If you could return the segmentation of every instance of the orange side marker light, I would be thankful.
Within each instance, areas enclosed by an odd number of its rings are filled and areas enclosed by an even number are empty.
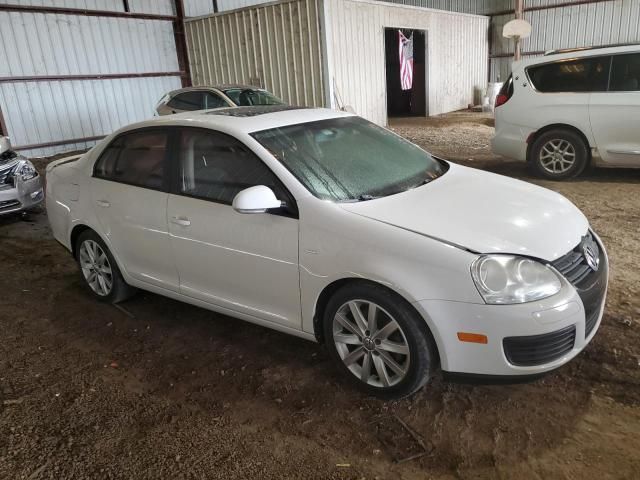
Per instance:
[[[488,344],[488,338],[486,335],[474,333],[464,332],[457,332],[458,341],[465,342],[484,344]]]

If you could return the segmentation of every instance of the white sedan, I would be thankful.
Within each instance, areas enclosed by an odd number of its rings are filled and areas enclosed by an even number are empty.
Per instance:
[[[345,376],[369,393],[391,398],[410,394],[425,385],[439,363],[446,376],[496,381],[521,381],[552,370],[574,358],[594,336],[603,313],[608,277],[608,262],[604,247],[582,213],[563,196],[534,185],[442,161],[387,130],[354,115],[330,110],[274,106],[221,109],[161,117],[118,130],[81,157],[55,161],[47,167],[47,207],[53,234],[76,258],[88,289],[97,299],[119,303],[140,288],[324,344]]]

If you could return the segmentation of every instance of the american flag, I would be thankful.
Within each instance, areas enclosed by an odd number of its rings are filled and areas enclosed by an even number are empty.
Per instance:
[[[413,34],[408,38],[399,30],[399,51],[400,67],[401,89],[404,90],[409,90],[412,88],[413,76]]]

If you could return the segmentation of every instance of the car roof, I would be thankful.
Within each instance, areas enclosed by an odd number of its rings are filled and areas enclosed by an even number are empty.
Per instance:
[[[140,128],[158,126],[194,126],[218,130],[229,133],[246,134],[267,129],[334,118],[356,116],[350,113],[322,108],[310,108],[285,105],[271,105],[267,106],[254,106],[221,108],[209,110],[191,111],[171,115],[155,117],[152,119],[127,126],[116,133],[120,133]]]
[[[514,63],[514,68],[525,68],[534,65],[555,62],[555,61],[568,60],[587,57],[598,56],[602,56],[616,54],[640,52],[640,44],[625,44],[623,45],[618,45],[602,47],[588,47],[554,50],[545,53],[545,55],[519,61]]]
[[[262,88],[254,86],[239,84],[223,84],[219,85],[204,85],[188,87],[183,88],[175,90],[169,92],[169,95],[173,97],[178,94],[191,91],[212,90],[216,90],[223,91],[231,89],[239,89],[262,90],[266,90]]]

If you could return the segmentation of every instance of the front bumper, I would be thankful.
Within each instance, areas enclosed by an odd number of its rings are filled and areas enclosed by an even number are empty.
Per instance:
[[[15,185],[6,185],[0,186],[0,215],[19,212],[30,209],[37,206],[44,200],[43,177],[39,175],[34,178],[24,181],[18,178],[15,181]]]
[[[459,378],[464,375],[479,378],[486,376],[493,383],[503,378],[509,382],[538,376],[553,370],[567,363],[585,348],[597,332],[603,315],[608,279],[608,259],[602,246],[602,260],[595,287],[589,291],[578,289],[564,279],[561,291],[552,297],[540,301],[514,305],[489,305],[437,300],[420,301],[415,304],[429,324],[438,346],[442,368],[446,376]],[[458,332],[478,333],[487,337],[487,344],[463,342],[458,339]],[[513,348],[521,348],[518,352]]]

